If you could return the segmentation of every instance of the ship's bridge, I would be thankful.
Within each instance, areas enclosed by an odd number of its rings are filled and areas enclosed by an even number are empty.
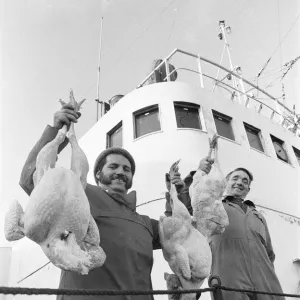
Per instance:
[[[171,164],[180,158],[180,172],[183,177],[198,166],[200,159],[208,154],[209,146],[208,140],[216,131],[221,137],[219,141],[219,158],[222,171],[226,174],[237,167],[247,168],[253,173],[254,178],[248,198],[254,202],[267,219],[276,255],[276,270],[285,291],[294,292],[300,279],[298,259],[300,255],[300,143],[297,114],[266,92],[245,79],[239,74],[199,56],[176,49],[167,58],[155,64],[155,67],[136,89],[119,99],[82,139],[80,143],[92,166],[99,152],[108,147],[120,146],[130,151],[136,161],[137,167],[133,187],[137,192],[138,212],[157,219],[164,213],[165,206],[164,194],[166,190],[164,177]],[[153,276],[154,288],[164,288],[163,272],[169,269],[161,255],[156,252]],[[175,54],[184,55],[188,60],[185,67],[179,67],[181,60],[176,63]],[[89,180],[93,183],[93,174],[89,173]]]

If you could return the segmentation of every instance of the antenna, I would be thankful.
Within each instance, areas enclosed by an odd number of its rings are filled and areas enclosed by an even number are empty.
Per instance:
[[[100,111],[100,117],[104,116],[103,115],[103,108],[104,106],[102,101],[100,101],[100,71],[101,63],[102,45],[103,27],[103,17],[102,15],[101,20],[100,35],[99,54],[98,66],[97,81],[97,97],[95,100],[97,104],[96,105],[96,113],[97,111],[96,122],[97,122],[99,118],[99,104],[101,104]]]
[[[220,64],[222,64],[222,62],[224,55],[225,50],[227,51],[229,63],[230,65],[230,70],[234,72],[234,71],[239,75],[243,74],[240,66],[233,67],[231,56],[230,52],[229,43],[227,42],[226,33],[229,34],[231,33],[231,27],[227,25],[226,25],[224,20],[220,20],[222,21],[219,21],[219,28],[220,28],[218,36],[220,40],[224,40],[224,45],[221,57]],[[232,80],[232,84],[234,88],[238,89],[239,84],[240,85],[243,92],[244,94],[245,92],[243,82],[240,78],[237,83],[237,79],[235,76],[231,76],[231,74],[227,74],[221,81],[227,78],[228,80]],[[215,82],[212,91],[214,91],[218,81],[217,80],[219,75],[220,69],[218,69]],[[239,91],[238,94],[239,102],[241,103],[240,95]]]

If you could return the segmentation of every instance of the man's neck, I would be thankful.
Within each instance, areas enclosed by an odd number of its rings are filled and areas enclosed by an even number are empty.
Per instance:
[[[120,197],[124,198],[126,196],[127,192],[127,191],[125,192],[117,191],[110,188],[109,186],[99,183],[98,186],[100,187],[109,194],[114,195],[118,195]]]

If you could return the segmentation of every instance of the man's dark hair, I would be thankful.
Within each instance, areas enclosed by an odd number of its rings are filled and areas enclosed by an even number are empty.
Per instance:
[[[239,168],[234,169],[234,170],[227,174],[226,178],[228,181],[232,173],[236,172],[237,171],[241,171],[245,172],[248,176],[250,180],[249,185],[253,180],[253,176],[251,172],[244,168],[239,167]]]

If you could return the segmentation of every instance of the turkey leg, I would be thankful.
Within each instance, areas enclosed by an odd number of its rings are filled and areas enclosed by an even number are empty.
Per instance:
[[[85,190],[87,183],[87,176],[89,169],[88,161],[86,156],[85,154],[80,147],[77,140],[75,133],[74,127],[74,123],[72,122],[68,133],[68,137],[72,148],[71,167],[71,170],[79,177],[84,190]],[[77,103],[74,97],[73,91],[71,89],[69,99],[70,99],[69,103],[73,108],[76,113],[80,110],[82,103],[86,100],[84,99]],[[59,101],[63,105],[67,104],[61,100]]]
[[[56,161],[58,152],[58,148],[60,144],[64,141],[66,134],[67,130],[67,126],[65,124],[58,132],[55,138],[50,142],[43,147],[39,153],[37,157],[36,166],[36,170],[33,176],[33,180],[35,188],[40,181],[46,171],[50,168],[54,168],[55,166]]]
[[[79,176],[77,177],[79,177],[84,190],[85,190],[87,183],[87,175],[89,170],[89,166],[87,158],[85,154],[81,148],[80,147],[77,141],[74,129],[74,123],[72,122],[68,135],[69,140],[72,148],[71,167],[71,170]]]

